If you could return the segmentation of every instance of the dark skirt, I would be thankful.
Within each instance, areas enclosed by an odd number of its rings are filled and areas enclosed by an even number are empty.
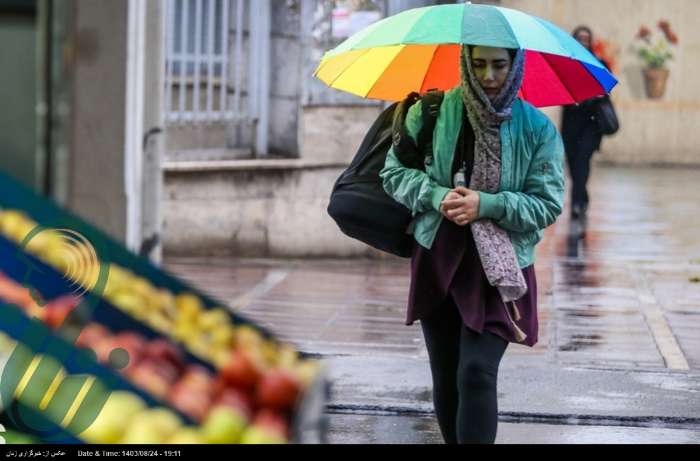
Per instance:
[[[431,249],[427,250],[414,241],[414,245],[411,264],[411,280],[406,325],[412,325],[415,321],[429,316],[442,305],[447,296],[451,296],[458,308],[465,326],[481,334],[485,330],[497,335],[510,342],[517,343],[516,335],[498,291],[489,284],[483,269],[473,237],[470,226],[461,227],[447,219],[443,219]],[[532,347],[538,342],[537,296],[537,286],[534,265],[522,269],[529,291],[520,299],[515,302],[522,317],[516,324],[528,336],[521,344]]]

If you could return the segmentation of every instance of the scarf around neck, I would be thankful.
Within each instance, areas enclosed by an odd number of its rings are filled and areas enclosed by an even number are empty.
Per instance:
[[[474,153],[474,162],[470,185],[471,190],[494,194],[499,191],[501,172],[501,152],[500,127],[503,122],[512,119],[512,106],[516,99],[523,80],[525,52],[519,48],[512,63],[510,72],[498,96],[492,102],[483,90],[474,73],[468,46],[462,46],[461,55],[461,84],[463,101],[466,108],[468,119],[473,129],[475,138]],[[528,287],[518,263],[517,257],[507,232],[487,218],[470,223],[471,229],[484,271],[490,284],[498,289],[507,313],[516,333],[517,340],[521,342],[528,336],[514,323],[521,318],[515,301],[527,293]]]

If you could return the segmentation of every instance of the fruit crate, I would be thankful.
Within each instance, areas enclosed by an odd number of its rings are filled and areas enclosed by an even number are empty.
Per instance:
[[[17,306],[0,302],[0,331],[23,347],[24,353],[18,353],[14,348],[10,351],[0,351],[0,355],[4,355],[2,371],[3,389],[1,401],[5,404],[0,415],[0,422],[6,427],[12,428],[50,443],[71,444],[84,443],[78,436],[48,417],[46,411],[38,411],[37,406],[28,403],[42,401],[47,389],[41,386],[34,386],[38,396],[28,397],[29,402],[9,397],[7,389],[26,388],[31,380],[22,385],[22,375],[29,372],[30,366],[25,366],[35,357],[46,357],[53,360],[69,376],[89,376],[100,382],[103,392],[125,391],[141,399],[150,408],[168,408],[167,403],[160,401],[131,383],[114,370],[97,362],[86,350],[75,347],[72,343],[53,332],[39,320],[28,318]],[[175,409],[170,409],[185,425],[192,426],[197,424],[187,416]],[[45,367],[46,373],[51,373],[47,381],[51,381],[60,373]],[[4,369],[8,362],[15,362],[14,366],[8,370]],[[13,418],[8,414],[9,410],[20,416]],[[29,419],[32,423],[26,426],[20,422]],[[68,411],[68,407],[62,409]],[[19,426],[15,422],[20,421]]]
[[[217,307],[226,305],[200,291],[162,269],[155,266],[147,259],[130,252],[121,244],[83,220],[37,194],[0,171],[0,213],[4,210],[18,210],[43,227],[51,229],[69,229],[85,237],[100,255],[100,264],[108,262],[110,266],[124,269],[161,290],[166,290],[174,295],[191,294],[198,298],[207,312],[212,312]],[[37,295],[46,300],[69,293],[76,287],[62,273],[29,252],[25,246],[0,235],[0,270],[19,283],[32,287]],[[218,368],[212,361],[195,354],[169,334],[131,316],[100,295],[88,291],[82,295],[90,300],[93,307],[90,312],[82,312],[83,320],[95,322],[108,326],[114,333],[129,331],[137,332],[147,338],[164,338],[176,345],[188,363],[198,364],[211,370]],[[325,443],[327,423],[323,413],[331,389],[324,370],[320,368],[294,410],[291,428],[291,443]],[[275,342],[274,334],[241,315],[228,309],[219,309],[225,311],[232,325],[245,325],[260,333],[262,337]],[[301,359],[311,358],[310,354],[298,353]]]

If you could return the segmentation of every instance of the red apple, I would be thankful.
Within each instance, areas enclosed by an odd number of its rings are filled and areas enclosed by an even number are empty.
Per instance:
[[[180,372],[183,368],[184,362],[182,355],[176,346],[164,339],[155,339],[148,343],[145,354],[154,359],[167,361]]]
[[[234,388],[228,388],[222,392],[216,401],[215,405],[228,407],[236,410],[243,415],[250,421],[253,416],[254,410],[254,404],[252,398],[244,392]]]
[[[168,393],[170,382],[162,376],[158,374],[149,362],[143,362],[143,361],[135,366],[128,374],[129,379],[137,386],[145,390],[154,396],[160,399],[165,399]]]
[[[139,353],[144,353],[148,343],[148,340],[143,336],[137,333],[132,332],[128,331],[125,331],[120,333],[115,336],[115,341],[120,344],[129,345],[135,349],[139,351]]]
[[[202,421],[208,412],[211,405],[211,399],[205,394],[194,391],[186,386],[178,385],[173,387],[169,394],[168,399],[175,408],[199,422]]]
[[[93,348],[99,340],[112,336],[111,333],[103,326],[97,323],[90,323],[84,327],[76,341],[76,346],[86,348]]]
[[[228,383],[225,378],[222,374],[217,374],[212,383],[212,392],[215,398],[217,398],[227,389],[232,388]]]
[[[169,361],[154,358],[146,355],[141,359],[140,363],[151,369],[154,373],[158,375],[171,385],[179,379],[180,373],[178,369]]]
[[[261,377],[261,373],[259,369],[247,354],[241,351],[233,351],[229,359],[221,370],[221,374],[228,385],[244,390],[250,390],[257,384]]]
[[[301,392],[302,386],[299,380],[288,371],[281,369],[274,369],[264,375],[261,380],[256,390],[257,403],[263,407],[280,410],[288,410],[293,408]]]
[[[128,355],[128,362],[126,367],[121,371],[126,372],[135,367],[140,361],[143,356],[146,345],[146,339],[142,336],[138,334],[130,332],[122,332],[114,337],[112,345],[115,349],[118,348],[125,350]]]
[[[66,295],[53,300],[46,304],[43,309],[42,319],[47,326],[52,329],[56,329],[60,327],[72,310],[80,304],[80,298],[72,295]]]
[[[187,364],[182,375],[187,376],[205,376],[211,378],[213,374],[207,368],[201,365],[197,364]]]
[[[12,279],[0,274],[0,299],[7,303],[15,305],[22,308],[27,308],[34,302],[28,289],[17,283]]]
[[[98,362],[105,364],[108,363],[109,357],[111,352],[115,349],[113,345],[113,336],[107,336],[98,339],[94,342],[91,348],[95,353],[97,357]]]
[[[213,383],[214,379],[212,373],[204,367],[197,365],[188,365],[182,376],[181,381],[189,386],[203,389],[205,388],[211,391],[213,387]]]
[[[264,429],[286,439],[289,433],[289,425],[285,416],[282,414],[269,409],[263,409],[257,413],[253,421],[253,425]]]

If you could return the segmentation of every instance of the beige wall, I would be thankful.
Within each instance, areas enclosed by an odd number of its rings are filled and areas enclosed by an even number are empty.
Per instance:
[[[302,158],[309,161],[330,162],[340,161],[351,162],[370,127],[383,110],[378,107],[307,107],[302,110],[299,124]]]
[[[623,128],[615,137],[606,139],[599,160],[626,163],[661,163],[700,164],[700,88],[696,77],[700,69],[700,30],[697,26],[697,20],[700,16],[700,1],[696,0],[502,0],[499,5],[515,8],[547,19],[569,31],[581,24],[587,24],[599,37],[616,44],[620,51],[617,57],[619,85],[612,92]],[[668,19],[681,40],[676,50],[676,59],[669,64],[671,73],[664,99],[654,101],[646,99],[640,62],[631,48],[639,27],[644,24],[657,34],[656,24],[661,19]]]
[[[384,258],[392,257],[344,235],[327,212],[331,189],[344,168],[329,166],[320,166],[315,168],[254,168],[237,170],[166,172],[164,196],[164,251],[170,255],[231,255],[241,257],[359,257]]]

